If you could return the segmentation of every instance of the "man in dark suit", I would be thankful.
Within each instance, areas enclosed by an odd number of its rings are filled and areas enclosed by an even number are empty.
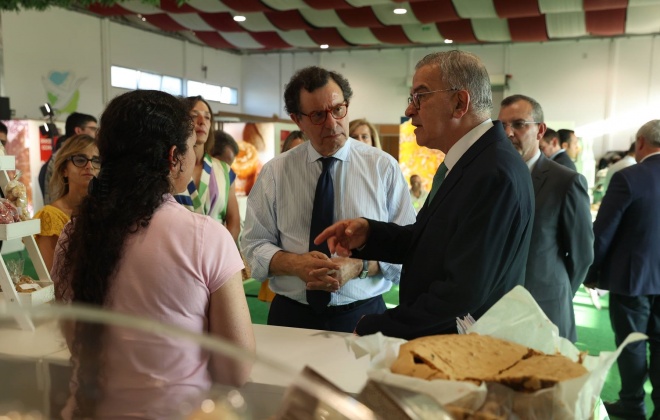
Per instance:
[[[546,130],[542,108],[538,102],[524,95],[513,95],[502,100],[499,116],[511,141],[531,171],[535,197],[535,210],[532,236],[526,270],[525,285],[547,316],[559,328],[559,335],[575,342],[577,338],[572,300],[579,287],[582,283],[593,260],[593,234],[587,183],[585,177],[549,159],[539,149],[539,142]]]
[[[435,334],[457,333],[456,318],[470,314],[478,318],[515,286],[523,283],[533,217],[533,190],[527,169],[506,137],[500,122],[490,120],[492,98],[489,77],[484,66],[476,56],[461,50],[429,54],[417,64],[406,114],[412,119],[418,145],[443,151],[446,156],[434,178],[432,191],[413,225],[403,226],[360,218],[337,222],[318,236],[315,242],[327,240],[331,251],[343,256],[350,255],[371,258],[403,264],[400,285],[400,305],[381,314],[364,316],[356,326],[356,333],[360,335],[372,334],[379,331],[386,335],[408,339]]]
[[[540,149],[546,157],[576,172],[576,167],[572,159],[567,154],[565,150],[560,147],[558,132],[550,128],[546,128],[545,134],[543,136],[540,140],[539,145]]]
[[[561,147],[565,151],[567,155],[572,161],[576,160],[579,154],[580,150],[579,141],[573,130],[565,129],[558,129],[557,133]]]
[[[618,401],[614,403],[605,403],[608,413],[628,419],[645,419],[644,384],[649,377],[653,389],[651,395],[655,407],[652,419],[660,420],[660,259],[657,254],[660,247],[660,225],[658,218],[660,211],[660,120],[652,120],[641,127],[637,132],[635,157],[638,164],[622,169],[613,175],[594,224],[594,262],[589,272],[588,282],[610,291],[610,319],[618,347],[631,332],[640,332],[649,336],[650,363],[648,367],[646,340],[626,345],[617,361],[621,378],[621,388]]]

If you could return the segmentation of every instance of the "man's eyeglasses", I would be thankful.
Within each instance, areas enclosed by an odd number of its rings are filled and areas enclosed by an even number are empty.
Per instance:
[[[99,157],[95,156],[91,158],[87,158],[87,156],[83,155],[74,155],[69,158],[73,165],[80,168],[84,168],[88,162],[91,162],[92,168],[96,169],[100,169],[101,165],[101,161]]]
[[[524,129],[527,125],[532,124],[540,124],[540,122],[530,121],[521,120],[517,120],[510,123],[503,122],[502,124],[505,131],[510,127],[514,130],[518,131]]]
[[[98,126],[92,126],[88,125],[83,128],[83,130],[90,130],[94,132],[94,133],[98,132]]]
[[[432,91],[422,92],[416,92],[411,94],[408,98],[408,102],[409,106],[412,103],[416,110],[419,110],[421,106],[420,100],[420,96],[438,92],[457,91],[461,89],[454,88],[450,88],[448,89],[436,90]]]
[[[347,114],[348,104],[347,102],[343,102],[343,103],[336,105],[330,109],[328,109],[321,111],[315,111],[307,114],[300,112],[300,115],[306,116],[310,119],[311,123],[315,125],[319,125],[323,124],[326,120],[328,114],[331,114],[334,119],[337,120],[343,119]]]

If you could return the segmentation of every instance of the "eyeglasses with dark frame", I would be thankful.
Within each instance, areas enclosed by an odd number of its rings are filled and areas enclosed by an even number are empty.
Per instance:
[[[75,167],[84,168],[88,162],[91,162],[92,168],[96,169],[100,169],[101,165],[101,161],[99,157],[95,156],[88,159],[86,155],[78,154],[80,155],[73,155],[67,159],[72,162]]]
[[[436,90],[432,91],[422,92],[416,92],[411,94],[408,98],[408,102],[409,106],[412,103],[416,110],[419,110],[421,106],[420,99],[419,97],[425,95],[438,92],[457,91],[461,90],[462,89],[454,88],[450,88],[448,89]]]
[[[532,124],[540,124],[540,122],[532,121],[521,120],[517,120],[510,123],[502,122],[503,127],[505,131],[510,127],[514,130],[519,131],[526,127],[527,125]]]
[[[320,125],[324,123],[327,119],[327,115],[331,114],[334,119],[337,120],[343,119],[347,114],[348,105],[347,101],[342,103],[334,106],[330,109],[328,109],[321,111],[314,111],[308,114],[300,112],[300,115],[307,116],[310,120],[312,124],[316,125]]]

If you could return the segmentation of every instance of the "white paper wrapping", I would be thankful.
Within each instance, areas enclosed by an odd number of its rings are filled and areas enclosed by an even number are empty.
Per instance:
[[[624,347],[631,342],[647,339],[645,335],[634,332],[615,352],[601,352],[599,356],[586,356],[582,362],[589,373],[581,377],[559,383],[555,387],[539,391],[533,394],[515,393],[514,409],[520,417],[530,419],[563,418],[581,419],[600,418],[604,413],[594,413],[608,371]],[[569,341],[558,336],[558,330],[545,315],[528,291],[523,286],[517,286],[500,300],[467,331],[511,341],[550,354],[560,353],[576,362],[581,352]],[[398,349],[406,340],[386,337],[379,333],[362,337],[347,337],[347,343],[358,358],[368,354],[372,359],[368,375],[371,379],[428,394],[445,406],[450,403],[474,410],[478,409],[484,402],[487,394],[486,384],[478,385],[455,381],[435,380],[429,381],[391,373],[390,366],[398,355]]]

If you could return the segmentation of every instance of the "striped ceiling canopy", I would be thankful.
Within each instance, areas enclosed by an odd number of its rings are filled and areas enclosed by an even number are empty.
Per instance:
[[[187,0],[180,8],[175,0],[160,0],[160,8],[135,0],[127,0],[108,7],[93,5],[87,9],[97,15],[121,20],[136,26],[183,37],[193,42],[218,49],[246,53],[259,53],[274,51],[318,50],[323,44],[331,49],[382,48],[434,45],[452,42],[458,44],[524,42],[660,33],[660,0],[411,0],[407,1],[385,0]]]

